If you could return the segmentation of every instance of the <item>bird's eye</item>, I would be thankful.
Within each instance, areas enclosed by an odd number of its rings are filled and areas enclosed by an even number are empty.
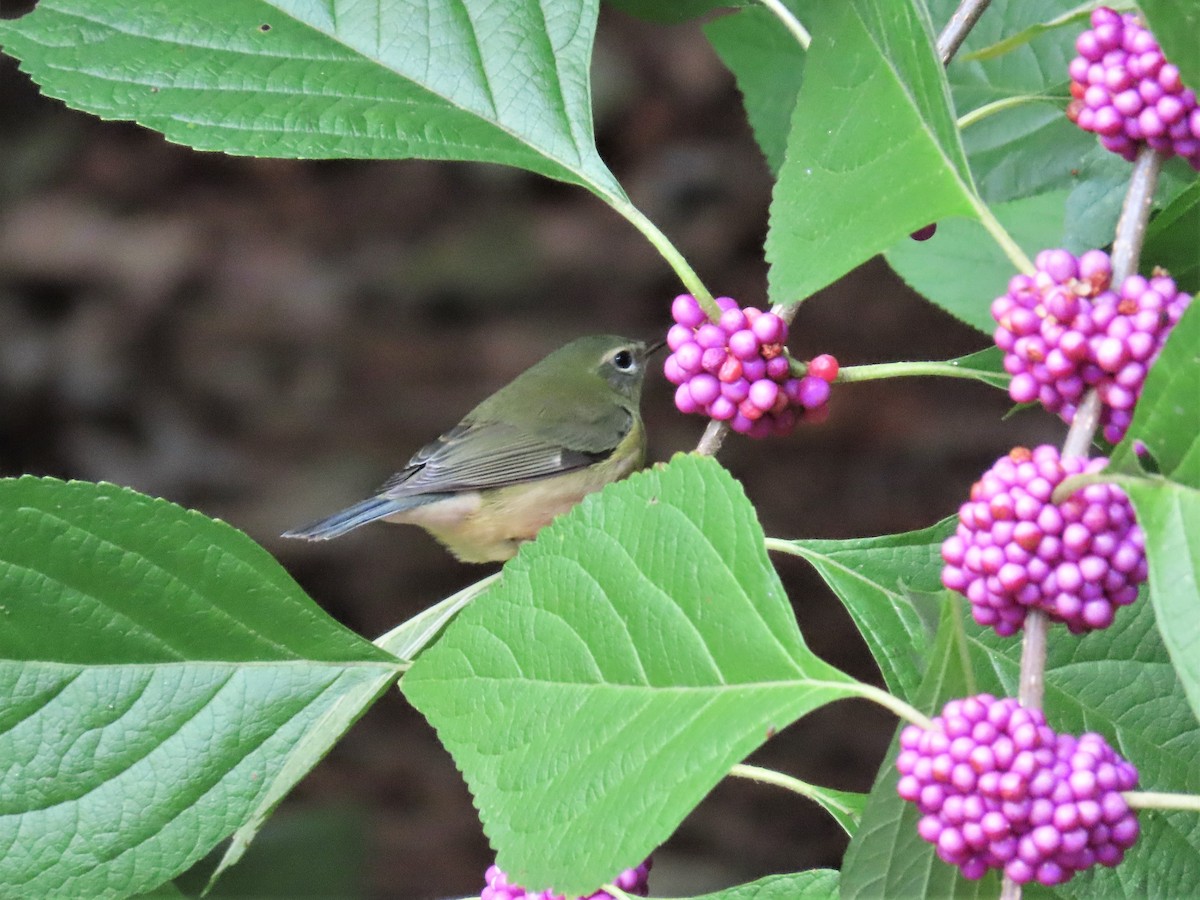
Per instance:
[[[618,370],[625,371],[629,371],[634,368],[635,362],[633,354],[628,350],[622,349],[613,356],[613,363]]]

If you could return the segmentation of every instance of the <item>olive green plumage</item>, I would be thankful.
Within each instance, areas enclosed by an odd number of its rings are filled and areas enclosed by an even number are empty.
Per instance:
[[[475,407],[460,423],[417,452],[403,469],[386,482],[375,496],[322,520],[287,533],[283,536],[323,541],[379,519],[424,527],[463,561],[480,562],[508,559],[546,523],[590,493],[638,469],[644,464],[645,436],[639,410],[647,351],[644,343],[610,335],[580,337],[546,357]]]

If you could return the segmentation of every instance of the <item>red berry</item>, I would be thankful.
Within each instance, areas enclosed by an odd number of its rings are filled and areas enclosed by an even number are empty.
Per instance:
[[[829,354],[821,354],[810,361],[808,365],[808,374],[830,383],[836,380],[839,372],[839,364],[835,357]]]

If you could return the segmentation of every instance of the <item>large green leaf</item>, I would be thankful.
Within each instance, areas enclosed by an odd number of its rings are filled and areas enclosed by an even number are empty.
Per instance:
[[[692,898],[689,900],[832,900],[838,896],[839,873],[835,870],[816,869],[790,874],[768,876],[753,882]]]
[[[739,485],[713,459],[678,455],[670,462],[610,486],[554,522],[505,566],[502,580],[460,613],[437,642],[418,658],[400,685],[408,698],[431,721],[464,774],[502,867],[520,884],[572,894],[591,892],[614,872],[642,861],[735,764],[767,739],[768,734],[829,701],[861,692],[861,686],[813,655],[803,641],[783,589],[767,557],[759,524]]]
[[[934,54],[930,25],[922,5],[869,0],[814,4],[811,17],[813,40],[793,118],[786,155],[774,193],[766,249],[770,265],[770,293],[774,302],[797,302],[923,225],[953,216],[981,216],[939,61]]]
[[[328,618],[260,547],[227,525],[123,488],[30,478],[0,481],[0,604],[0,693],[7,698],[0,724],[0,892],[6,896],[117,896],[149,890],[180,873],[246,820],[275,784],[294,752],[348,696],[359,698],[352,720],[396,677],[397,661]]]
[[[0,41],[49,95],[107,119],[132,119],[190,147],[243,155],[296,158],[403,158],[458,159],[504,163],[589,187],[602,195],[625,196],[595,151],[591,120],[589,70],[598,0],[524,0],[502,3],[408,0],[368,5],[347,0],[210,0],[200,4],[171,0],[126,5],[100,0],[46,0],[23,19],[0,23]]]
[[[1133,502],[1138,522],[1146,533],[1150,594],[1159,621],[1168,624],[1162,631],[1162,637],[1170,653],[1177,674],[1189,698],[1194,714],[1200,720],[1200,490],[1161,479],[1122,480],[1122,485]]]
[[[954,218],[940,222],[933,238],[918,242],[905,236],[887,250],[886,257],[893,269],[915,290],[962,321],[990,335],[996,327],[989,311],[992,301],[1007,290],[1008,281],[1015,273],[1012,262],[988,236],[980,223],[970,219]],[[995,205],[995,215],[1031,258],[1041,249],[1062,246],[1065,191],[1058,191]],[[1085,248],[1067,247],[1077,251]]]
[[[928,529],[867,539],[770,541],[771,548],[798,555],[809,561],[845,605],[871,651],[891,692],[912,703],[926,668],[930,631],[911,599],[912,592],[940,591],[940,544],[953,530],[955,521],[949,519]]]
[[[705,34],[724,63],[735,75],[754,134],[772,172],[778,172],[782,163],[796,97],[803,79],[805,54],[793,34],[784,28],[776,16],[763,7],[755,6],[714,20],[704,26]]]

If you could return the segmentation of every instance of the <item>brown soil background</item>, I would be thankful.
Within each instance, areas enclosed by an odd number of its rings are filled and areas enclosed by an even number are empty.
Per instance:
[[[301,162],[243,159],[192,152],[130,124],[104,123],[42,97],[6,58],[0,73],[0,474],[32,473],[121,483],[227,520],[269,548],[331,615],[371,638],[489,571],[457,563],[418,530],[375,526],[325,546],[281,541],[280,531],[358,499],[483,396],[569,338],[597,330],[650,338],[664,331],[677,284],[670,270],[633,228],[584,191],[494,166],[420,162]],[[1001,421],[1009,406],[1002,393],[968,382],[908,379],[836,389],[829,422],[768,443],[729,439],[720,459],[744,484],[770,536],[835,538],[875,535],[923,527],[953,512],[977,474],[1014,444],[1061,439],[1060,424],[1034,412]],[[597,46],[595,101],[600,150],[635,201],[681,248],[711,288],[759,306],[765,304],[764,240],[771,180],[741,113],[738,91],[695,25],[661,28],[605,11]],[[477,895],[491,855],[462,781],[426,723],[394,692],[380,701],[286,802],[279,821],[306,811],[352,811],[365,825],[360,897],[430,898]],[[822,811],[777,789],[725,782],[712,793],[657,855],[655,894],[699,893],[772,873],[839,864],[845,841]],[[876,260],[804,303],[793,328],[792,351],[801,358],[830,351],[844,364],[953,356],[984,347],[986,339],[923,302]],[[866,790],[895,722],[866,703],[838,703],[769,740],[752,760],[836,788]],[[802,562],[777,561],[807,640],[822,657],[858,676],[878,680],[877,671],[839,603]],[[674,412],[668,383],[654,375],[644,404],[654,460],[694,446],[704,423]],[[989,297],[1004,286],[979,285]]]

